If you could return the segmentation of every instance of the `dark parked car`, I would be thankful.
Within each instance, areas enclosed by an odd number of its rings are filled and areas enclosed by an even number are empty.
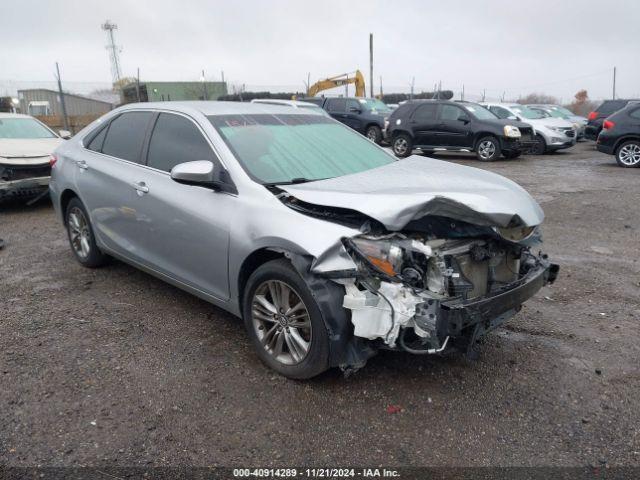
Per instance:
[[[414,148],[427,152],[444,151],[475,152],[479,160],[487,161],[497,160],[502,154],[506,158],[515,158],[534,144],[533,128],[529,124],[514,120],[499,118],[483,106],[473,103],[436,100],[413,100],[405,103],[397,108],[389,118],[388,137],[395,155],[401,158],[411,155]]]
[[[626,107],[629,102],[638,102],[640,100],[620,99],[614,100],[605,100],[596,110],[589,113],[588,118],[588,122],[585,128],[585,138],[591,140],[596,140],[598,136],[603,128],[603,123],[606,118],[616,112]]]
[[[333,98],[311,97],[302,99],[303,101],[315,103],[321,106],[328,112],[331,117],[352,128],[365,136],[375,143],[380,144],[383,140],[385,136],[386,122],[392,111],[388,106],[378,99],[368,98],[347,97]]]
[[[599,152],[615,155],[617,163],[622,167],[640,167],[640,103],[632,102],[622,109],[605,119],[603,123],[603,128],[598,137],[596,146]]]

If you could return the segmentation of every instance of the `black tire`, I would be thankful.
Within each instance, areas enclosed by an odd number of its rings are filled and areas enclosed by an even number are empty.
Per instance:
[[[515,152],[503,153],[503,154],[506,159],[513,159],[518,158],[521,154],[523,152],[519,151],[517,151]]]
[[[640,140],[630,140],[623,143],[616,149],[615,156],[617,164],[624,168],[640,168]]]
[[[79,263],[86,267],[91,268],[99,267],[105,264],[108,258],[96,245],[94,233],[90,221],[88,213],[79,198],[73,197],[68,204],[65,213],[65,224],[71,249]],[[78,219],[82,219],[83,223],[76,223]]]
[[[413,149],[413,145],[412,138],[408,134],[402,133],[394,137],[392,143],[392,149],[397,158],[405,158],[411,155]]]
[[[487,162],[496,160],[501,157],[501,150],[500,143],[496,137],[492,136],[486,136],[479,139],[476,145],[476,155],[478,160]]]
[[[377,144],[381,144],[383,137],[381,128],[376,125],[372,125],[367,128],[365,135],[368,139]]]
[[[292,379],[309,379],[329,369],[329,342],[327,330],[319,308],[309,288],[287,259],[278,259],[267,262],[254,271],[247,282],[242,306],[245,327],[260,359],[268,366],[282,375]],[[301,301],[308,315],[308,328],[290,328],[283,325],[292,320],[285,315],[273,314],[273,320],[264,321],[256,315],[267,316],[252,305],[255,295],[267,285],[273,282],[286,285],[292,293],[293,302]],[[308,343],[308,349],[302,359],[295,359],[288,336],[292,329]],[[279,360],[261,341],[259,334],[267,328],[270,330],[262,334],[265,341],[281,336],[281,356],[295,363],[287,363],[283,360]],[[266,297],[271,293],[264,293],[264,300],[274,306],[278,303]],[[277,328],[276,333],[269,335],[272,328]],[[295,316],[301,320],[304,316]],[[265,292],[272,291],[267,287]],[[277,295],[283,294],[281,289]],[[280,321],[283,316],[288,318]],[[287,296],[287,301],[292,297]]]
[[[547,149],[546,141],[544,139],[540,134],[537,134],[535,138],[536,142],[531,148],[530,153],[533,155],[542,155],[546,153]]]

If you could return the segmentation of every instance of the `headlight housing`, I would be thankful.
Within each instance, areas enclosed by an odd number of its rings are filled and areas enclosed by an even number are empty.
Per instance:
[[[516,243],[525,240],[531,236],[535,232],[536,227],[515,227],[509,228],[499,227],[495,227],[494,230],[499,236],[508,241]]]
[[[506,137],[513,138],[519,138],[521,137],[521,133],[519,129],[519,128],[516,127],[511,125],[505,125],[503,131],[504,129],[504,134]]]
[[[348,241],[357,249],[356,253],[360,255],[376,269],[385,274],[392,277],[398,275],[401,269],[403,257],[403,252],[402,248],[388,240],[379,239],[357,238],[352,238]]]

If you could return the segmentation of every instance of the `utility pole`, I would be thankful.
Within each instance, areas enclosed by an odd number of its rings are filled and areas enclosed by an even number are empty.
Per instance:
[[[380,100],[382,100],[383,94],[382,75],[381,77],[380,75],[380,88],[379,86],[380,94]]]
[[[410,94],[410,99],[413,99],[414,93],[414,91],[415,77],[412,77],[411,87]]]
[[[614,65],[613,72],[613,95],[614,96],[611,98],[615,100],[616,96],[616,68]]]
[[[348,81],[349,77],[347,73],[346,75],[346,79],[347,81],[345,83],[345,97],[347,97],[349,96],[348,91]],[[366,92],[365,93],[366,95]]]
[[[140,102],[140,70],[138,66],[137,70],[136,83],[136,90],[137,102]]]
[[[63,123],[65,130],[70,131],[69,126],[64,95],[62,88],[61,79],[58,62],[56,62],[56,73],[57,77],[58,89],[59,93],[63,119]]]
[[[465,88],[463,83],[462,87],[461,96],[461,101],[464,101]]]
[[[370,33],[369,41],[370,59],[370,97],[373,98],[374,96],[373,72],[373,35],[374,34]]]
[[[483,89],[482,100],[482,102],[485,102],[486,94],[486,89]]]
[[[203,85],[203,97],[205,101],[208,100],[207,89],[206,84],[205,73],[203,69],[201,78]]]

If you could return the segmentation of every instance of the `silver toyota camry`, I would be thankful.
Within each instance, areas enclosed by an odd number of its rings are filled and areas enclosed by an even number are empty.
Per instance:
[[[556,277],[559,268],[538,252],[543,211],[525,190],[506,178],[485,171],[419,156],[399,161],[372,142],[324,115],[299,109],[258,104],[214,102],[171,102],[128,105],[108,113],[59,147],[54,154],[50,189],[53,203],[67,231],[72,252],[82,265],[96,268],[113,256],[160,278],[242,318],[259,357],[273,369],[290,378],[307,379],[335,366],[349,372],[360,368],[381,348],[418,354],[435,354],[452,349],[474,355],[476,340],[517,313],[523,302]]]

